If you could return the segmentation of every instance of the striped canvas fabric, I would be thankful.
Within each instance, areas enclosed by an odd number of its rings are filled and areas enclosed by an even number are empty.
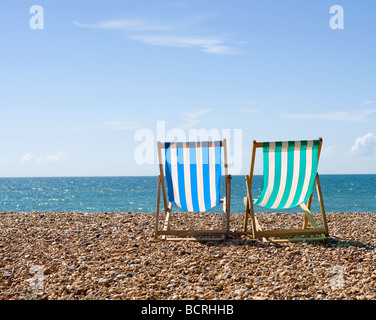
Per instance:
[[[263,143],[263,188],[259,198],[255,203],[266,208],[277,209],[291,208],[307,201],[313,190],[313,187],[317,172],[319,140],[311,140],[307,141],[268,142]]]
[[[172,203],[189,212],[204,212],[220,204],[221,155],[221,141],[212,141],[210,142],[167,142],[164,144],[165,150],[165,162],[166,180],[168,195],[168,200]]]

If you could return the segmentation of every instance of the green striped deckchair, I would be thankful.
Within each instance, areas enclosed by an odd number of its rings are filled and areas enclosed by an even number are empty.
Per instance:
[[[192,240],[222,240],[229,231],[230,195],[231,176],[228,173],[226,139],[219,141],[185,142],[158,142],[158,153],[160,173],[158,179],[157,204],[155,224],[155,238],[162,236],[162,239],[169,240],[179,240],[183,239]],[[172,230],[170,227],[170,221],[172,206],[175,205],[188,212],[204,212],[222,203],[223,203],[222,225],[222,229],[216,230]],[[160,198],[161,190],[162,192],[166,218],[163,230],[159,230]],[[223,151],[225,178],[225,186],[226,196],[220,199],[220,184],[222,172],[222,153]],[[166,159],[162,162],[162,155]]]
[[[328,235],[328,231],[325,212],[317,168],[322,144],[322,137],[317,140],[265,142],[253,142],[253,149],[251,163],[250,175],[246,175],[247,195],[245,202],[244,232],[249,232],[247,227],[249,218],[251,218],[252,233],[254,238],[261,238],[272,241],[281,241],[324,240]],[[299,205],[302,209],[304,213],[304,219],[302,229],[286,229],[262,230],[254,212],[253,205],[258,205],[270,209],[286,209],[295,207]],[[251,194],[256,148],[263,148],[263,187],[258,199],[253,199]],[[321,214],[321,226],[315,219],[310,210],[313,195],[314,183],[316,186]],[[313,227],[308,229],[308,221]]]

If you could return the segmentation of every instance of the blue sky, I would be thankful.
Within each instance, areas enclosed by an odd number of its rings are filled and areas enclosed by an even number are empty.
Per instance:
[[[372,0],[362,1],[313,1],[189,0],[85,1],[57,0],[19,1],[3,0],[0,12],[1,47],[0,56],[0,177],[47,176],[112,176],[157,174],[156,142],[158,120],[171,135],[175,128],[189,137],[189,130],[212,130],[230,132],[230,158],[239,165],[231,173],[244,174],[249,170],[252,140],[265,141],[324,138],[319,173],[376,173],[376,19],[376,2]],[[135,160],[135,152],[143,141],[136,140],[137,133],[150,132],[148,143],[152,145],[153,164],[141,164]],[[344,11],[344,29],[331,29],[329,22],[334,15],[329,12],[332,5],[341,5]],[[43,7],[43,29],[31,29],[30,20],[35,15],[29,11],[34,4]],[[235,146],[236,133],[241,133],[241,148]],[[260,164],[255,173],[262,173]]]

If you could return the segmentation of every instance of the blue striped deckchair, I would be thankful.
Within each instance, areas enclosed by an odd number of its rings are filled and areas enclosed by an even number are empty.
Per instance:
[[[228,175],[227,160],[226,140],[221,141],[189,142],[158,142],[158,152],[160,172],[158,179],[158,186],[157,205],[155,227],[155,237],[162,235],[164,239],[171,240],[165,236],[187,236],[187,239],[209,240],[223,239],[229,230],[230,196],[230,190],[231,176]],[[170,220],[172,205],[176,205],[186,211],[191,212],[204,212],[220,204],[223,201],[223,210],[222,229],[218,230],[170,230]],[[166,217],[164,230],[159,230],[160,197],[161,189],[163,197]],[[224,154],[226,195],[222,200],[220,197],[220,185],[222,169],[222,148]],[[164,150],[164,154],[165,162],[162,161],[162,150]]]
[[[270,239],[274,237],[284,237],[278,241],[324,240],[328,235],[328,231],[325,212],[317,168],[322,144],[322,137],[317,140],[273,142],[265,142],[261,143],[254,140],[250,174],[246,176],[247,192],[247,197],[245,201],[246,210],[244,220],[244,231],[248,233],[247,226],[249,217],[251,218],[253,238],[259,238]],[[296,229],[262,230],[254,212],[253,204],[270,209],[286,209],[295,207],[299,205],[305,214],[302,229]],[[263,148],[263,187],[258,199],[253,199],[251,192],[256,149]],[[314,218],[310,210],[314,186],[315,182],[317,191],[321,214],[322,225],[320,226]],[[307,228],[308,222],[311,222],[313,228]]]

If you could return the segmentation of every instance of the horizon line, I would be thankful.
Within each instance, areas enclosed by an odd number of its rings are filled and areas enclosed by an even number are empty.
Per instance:
[[[25,178],[29,179],[34,178],[118,178],[139,177],[158,177],[159,173],[155,175],[99,175],[77,176],[69,176],[71,175],[65,176],[18,176],[0,177],[0,179],[16,179],[21,178],[19,179]],[[323,173],[319,175],[321,176],[330,175],[376,175],[376,173]],[[231,176],[240,176],[242,177],[248,175],[246,174],[237,174]],[[263,174],[254,174],[254,176],[263,176]]]

